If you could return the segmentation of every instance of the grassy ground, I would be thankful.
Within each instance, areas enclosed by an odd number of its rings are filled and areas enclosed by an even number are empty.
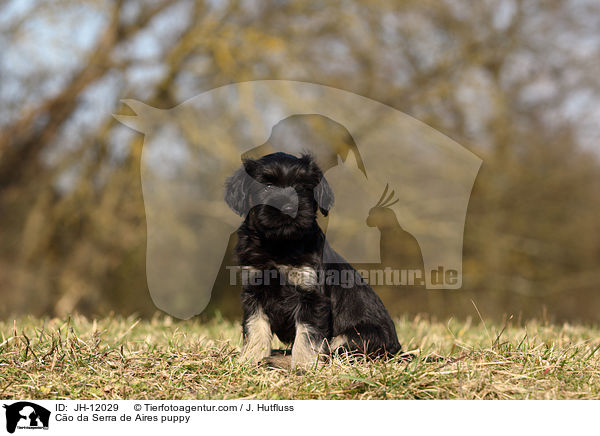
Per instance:
[[[425,363],[419,359],[408,363],[397,360],[353,363],[342,358],[303,374],[257,367],[239,362],[240,329],[237,324],[217,320],[204,324],[194,321],[178,322],[162,317],[147,321],[118,318],[107,318],[96,321],[75,317],[71,319],[19,319],[12,322],[0,322],[0,398],[7,399],[317,399],[600,399],[600,329],[574,325],[555,325],[531,322],[518,326],[485,325],[481,322],[463,322],[433,323],[420,318],[397,320],[397,331],[406,349],[419,350],[421,357],[434,354],[450,357],[446,362]]]

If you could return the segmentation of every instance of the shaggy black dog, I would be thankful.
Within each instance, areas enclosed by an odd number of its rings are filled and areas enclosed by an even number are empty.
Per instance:
[[[334,195],[320,169],[311,156],[303,154],[300,158],[284,153],[273,153],[256,160],[246,159],[241,167],[226,183],[226,203],[237,213],[246,218],[238,231],[237,257],[242,271],[242,286],[244,357],[257,361],[270,356],[273,332],[284,343],[292,344],[291,367],[312,366],[320,355],[342,350],[374,357],[399,353],[401,349],[392,320],[378,296],[355,269],[329,247],[316,219],[318,210],[326,216],[333,205]]]

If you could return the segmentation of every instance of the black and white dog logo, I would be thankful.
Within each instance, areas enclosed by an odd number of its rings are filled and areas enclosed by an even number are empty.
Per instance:
[[[14,433],[16,429],[48,429],[51,412],[45,408],[34,403],[22,401],[23,402],[17,402],[10,405],[4,405],[6,416],[6,428],[9,433]]]

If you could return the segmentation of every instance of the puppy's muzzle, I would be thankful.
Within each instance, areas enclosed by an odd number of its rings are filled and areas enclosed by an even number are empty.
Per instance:
[[[294,188],[290,187],[284,188],[274,188],[273,192],[264,203],[268,205],[276,208],[285,214],[293,218],[296,217],[298,210],[298,196]]]

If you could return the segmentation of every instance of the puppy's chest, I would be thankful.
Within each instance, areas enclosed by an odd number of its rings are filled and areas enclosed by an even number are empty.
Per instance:
[[[272,263],[263,267],[247,266],[242,266],[243,281],[249,286],[254,287],[264,287],[270,289],[277,288],[281,291],[290,291],[293,295],[293,291],[317,291],[320,283],[319,273],[316,267],[309,265],[292,265]]]
[[[308,266],[277,265],[278,276],[276,280],[262,286],[251,286],[244,292],[249,292],[255,299],[269,319],[273,333],[284,343],[292,343],[295,337],[296,325],[296,317],[299,311],[308,306],[327,304],[328,299],[324,294],[317,278],[316,270]]]

